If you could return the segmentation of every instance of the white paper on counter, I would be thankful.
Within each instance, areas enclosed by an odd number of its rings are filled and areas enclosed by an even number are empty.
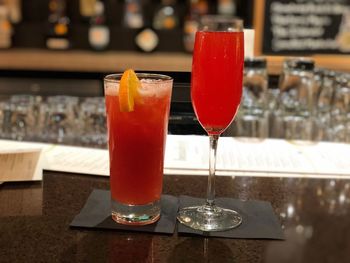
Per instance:
[[[264,172],[313,172],[313,167],[311,163],[302,156],[299,150],[283,140],[258,140],[241,138],[237,139],[230,137],[221,137],[219,141],[217,153],[217,171],[241,171]],[[175,137],[167,141],[166,162],[166,168],[171,169],[192,169],[208,171],[209,159],[209,138],[205,136],[183,136]]]
[[[67,146],[44,143],[28,142],[23,142],[7,140],[0,140],[0,152],[17,151],[26,151],[29,149],[41,149],[42,151],[41,161],[43,171],[44,170],[58,171],[65,172],[87,174],[96,175],[109,176],[109,165],[108,152],[107,150],[95,149],[84,147]]]
[[[87,148],[81,147],[65,146],[53,145],[53,146],[45,150],[45,155],[46,163],[44,167],[45,170],[60,171],[65,172],[86,174],[93,175],[109,176],[109,159],[108,150]]]
[[[247,138],[243,138],[221,137],[219,141],[217,153],[217,175],[228,175],[232,176],[242,174],[247,174],[263,176],[296,176],[301,177],[311,175],[313,178],[315,175],[326,176],[350,176],[350,144],[330,143],[290,142],[285,140],[275,139],[270,139],[262,140]],[[173,135],[168,137],[165,163],[166,173],[189,174],[208,175],[209,138],[206,136],[179,136]]]
[[[7,140],[0,140],[0,153],[3,151],[22,151],[28,149],[41,149],[43,153],[41,162],[42,164],[42,169],[46,170],[76,173],[96,175],[109,176],[109,167],[108,150],[95,149],[84,147],[67,146],[45,143],[27,142],[23,142]]]
[[[332,143],[323,142],[319,143],[293,142],[277,139],[270,139],[262,140],[243,138],[221,137],[219,141],[217,155],[217,174],[227,176],[245,175],[250,176],[287,177],[333,177],[350,178],[350,144]],[[11,142],[17,149],[23,147],[41,147],[44,155],[43,169],[49,170],[84,174],[109,176],[109,163],[108,150],[46,144]],[[164,169],[164,174],[208,175],[208,168],[209,138],[205,136],[185,135],[168,135],[167,139]],[[4,141],[0,141],[0,149],[4,149]]]
[[[43,159],[42,148],[10,141],[0,141],[0,181],[4,182],[19,181],[38,181],[42,180],[43,163]]]
[[[317,173],[326,174],[350,174],[350,144],[340,143],[335,143],[323,142],[318,144],[314,147],[304,147],[302,150],[304,155],[307,159],[311,160],[314,165],[314,168]]]

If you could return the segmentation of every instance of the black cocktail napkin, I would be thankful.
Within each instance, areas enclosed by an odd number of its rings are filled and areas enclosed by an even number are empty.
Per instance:
[[[178,198],[170,195],[162,195],[161,200],[161,217],[157,222],[149,225],[141,226],[133,226],[118,224],[112,219],[110,209],[111,206],[110,201],[110,191],[95,189],[90,195],[81,211],[73,220],[70,225],[72,227],[79,227],[99,229],[121,230],[130,231],[171,234],[174,233],[176,222],[176,217],[178,209]]]
[[[217,232],[205,232],[192,229],[178,222],[178,233],[200,235],[212,237],[235,238],[258,239],[277,239],[282,240],[285,238],[279,222],[270,203],[269,202],[253,200],[244,201],[228,198],[217,198],[215,202],[219,206],[237,211],[242,217],[242,224],[236,228],[230,230]],[[206,200],[187,196],[180,196],[180,207],[186,207],[200,205],[204,204]]]

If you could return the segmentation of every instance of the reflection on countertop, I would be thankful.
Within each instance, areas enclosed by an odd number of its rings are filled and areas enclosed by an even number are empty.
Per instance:
[[[285,232],[286,241],[208,238],[179,235],[155,235],[129,232],[70,229],[69,224],[75,215],[80,211],[91,191],[96,188],[109,189],[108,178],[49,172],[44,172],[43,183],[5,183],[0,186],[0,262],[33,262],[39,258],[43,262],[205,262],[348,262],[350,245],[350,180],[290,178],[218,177],[216,182],[217,196],[240,198],[244,200],[258,199],[271,202]],[[175,195],[185,194],[200,197],[205,195],[207,179],[203,176],[169,176],[164,177],[164,193]]]

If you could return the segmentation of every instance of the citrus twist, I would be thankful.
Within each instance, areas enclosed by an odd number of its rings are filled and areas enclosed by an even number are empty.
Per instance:
[[[141,87],[141,83],[133,69],[127,69],[123,74],[120,81],[119,94],[119,101],[120,111],[123,112],[129,112],[134,111],[135,99],[137,97],[139,88]]]

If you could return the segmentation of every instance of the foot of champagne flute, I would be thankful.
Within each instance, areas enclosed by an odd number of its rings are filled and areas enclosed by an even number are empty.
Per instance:
[[[223,231],[228,230],[234,228],[238,226],[242,223],[242,218],[236,211],[228,209],[221,208],[214,205],[204,205],[202,206],[197,206],[184,208],[179,211],[177,219],[179,220],[179,222],[191,228],[203,231]]]

